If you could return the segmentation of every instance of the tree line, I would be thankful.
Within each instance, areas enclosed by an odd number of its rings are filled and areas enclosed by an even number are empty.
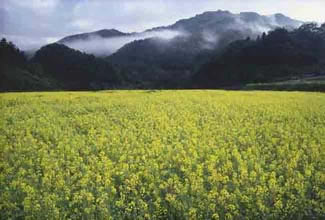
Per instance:
[[[237,85],[248,83],[265,82],[290,78],[308,73],[324,73],[325,69],[325,24],[319,25],[313,23],[308,23],[292,31],[281,28],[271,31],[267,34],[265,33],[253,40],[249,38],[233,42],[219,55],[211,59],[208,63],[204,64],[193,78],[193,84],[198,87],[209,88]]]
[[[148,82],[143,79],[148,78],[139,73],[135,73],[121,61],[118,65],[112,64],[112,60],[117,59],[116,55],[111,58],[99,58],[70,48],[61,44],[53,44],[47,45],[38,50],[32,59],[27,59],[25,54],[11,42],[3,38],[0,42],[0,91],[23,90],[81,90],[127,88],[207,88],[221,88],[259,82],[271,82],[276,80],[287,79],[309,73],[323,73],[325,69],[325,24],[319,25],[312,23],[307,23],[296,29],[290,31],[284,28],[279,28],[263,34],[255,39],[250,38],[234,41],[221,50],[204,51],[198,56],[187,60],[186,51],[179,53],[175,48],[175,54],[169,54],[170,59],[169,63],[162,62],[156,57],[149,62],[142,63],[143,74],[151,74],[146,69],[152,69],[156,63],[164,67],[166,74],[150,76],[153,80]],[[127,57],[136,63],[138,57]],[[185,71],[189,65],[194,74]],[[186,60],[186,68],[183,68],[182,58]],[[181,62],[176,66],[175,61]],[[159,51],[156,47],[152,51]],[[145,50],[150,51],[150,47]],[[177,58],[177,54],[182,56]]]

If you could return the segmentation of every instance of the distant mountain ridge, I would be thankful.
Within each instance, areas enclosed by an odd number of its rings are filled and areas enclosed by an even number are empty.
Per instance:
[[[247,36],[255,36],[264,32],[280,27],[296,28],[304,23],[302,22],[291,18],[279,13],[273,15],[267,16],[252,12],[242,12],[238,14],[234,14],[228,11],[219,10],[217,11],[208,11],[190,18],[180,20],[171,25],[152,28],[139,33],[125,33],[115,29],[105,29],[93,32],[77,34],[65,37],[57,42],[70,46],[77,42],[89,41],[95,38],[109,39],[112,38],[116,39],[126,37],[136,37],[143,36],[143,39],[150,38],[149,33],[168,30],[182,32],[191,34],[208,33],[208,35],[221,34],[230,30],[235,31],[245,32]],[[130,43],[129,40],[125,43]],[[88,52],[93,52],[93,50]]]
[[[155,81],[160,84],[162,79],[164,79],[164,85],[171,83],[184,81],[184,77],[188,78],[198,69],[201,64],[206,62],[217,53],[234,41],[249,38],[254,39],[266,32],[281,27],[286,27],[289,29],[295,29],[303,23],[280,14],[268,16],[263,16],[253,12],[246,12],[238,14],[234,14],[227,11],[206,12],[187,19],[180,20],[169,26],[153,28],[145,31],[148,32],[155,32],[172,31],[180,33],[177,36],[167,41],[161,40],[157,38],[148,38],[131,42],[125,45],[116,52],[107,58],[111,63],[124,67],[129,74],[131,78],[138,78],[142,81]],[[171,87],[176,87],[172,84]]]
[[[193,32],[209,28],[213,29],[217,27],[222,28],[234,28],[232,25],[240,20],[242,21],[242,24],[255,24],[262,25],[271,29],[278,27],[296,27],[300,26],[303,22],[298,20],[296,20],[279,13],[272,15],[267,16],[259,14],[255,12],[242,12],[238,14],[234,14],[228,11],[219,10],[217,11],[210,11],[202,13],[190,18],[186,19],[182,19],[178,21],[172,25],[163,27],[158,27],[149,30],[174,29],[185,29],[186,31]]]
[[[263,34],[275,29],[283,27],[290,29],[298,28],[304,22],[293,19],[282,14],[276,14],[267,16],[252,12],[242,12],[237,14],[227,11],[219,10],[217,11],[209,11],[186,19],[182,19],[168,26],[162,26],[149,29],[139,33],[124,33],[115,29],[105,29],[93,32],[68,36],[57,42],[74,49],[101,57],[106,57],[106,60],[122,69],[129,81],[153,85],[158,88],[161,87],[184,87],[183,83],[195,73],[201,66],[219,53],[232,42],[248,38],[255,39]]]
[[[65,43],[70,43],[74,41],[89,40],[93,37],[100,37],[105,38],[120,37],[127,36],[131,35],[128,33],[124,33],[115,29],[102,29],[102,30],[86,33],[84,33],[68,36],[58,41],[58,43],[67,44]]]
[[[0,65],[0,91],[26,90],[55,89],[80,90],[91,89],[143,89],[226,88],[233,89],[248,88],[244,85],[252,83],[267,83],[300,78],[306,75],[323,73],[325,66],[325,24],[309,23],[303,23],[280,14],[264,16],[251,12],[233,14],[227,11],[205,12],[190,19],[181,20],[172,25],[148,30],[141,33],[124,33],[114,29],[104,29],[99,31],[70,36],[60,41],[86,49],[93,49],[94,54],[90,56],[89,51],[73,49],[63,43],[56,43],[45,46],[38,50],[32,59],[27,59],[25,54],[13,44],[3,39],[0,43],[1,60]],[[312,85],[298,88],[310,91],[323,90],[323,86]],[[104,56],[107,52],[107,46],[114,46],[112,55]],[[96,57],[98,49],[102,50],[102,57]]]

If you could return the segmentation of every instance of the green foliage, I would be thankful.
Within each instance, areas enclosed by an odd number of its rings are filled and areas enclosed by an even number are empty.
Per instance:
[[[320,73],[324,71],[325,45],[325,25],[319,26],[313,23],[301,25],[301,27],[291,31],[281,28],[271,31],[266,35],[265,33],[260,37],[255,40],[248,39],[233,42],[226,48],[222,54],[203,66],[193,78],[193,83],[196,87],[207,88],[213,88],[232,85],[259,82],[269,82],[279,78],[298,76],[307,73],[317,72]]]
[[[69,90],[93,90],[112,88],[120,88],[123,84],[124,78],[120,71],[116,70],[112,65],[103,59],[74,50],[59,44],[54,44],[48,45],[38,50],[32,60],[27,60],[24,54],[14,44],[3,39],[0,43],[0,91],[27,91],[50,90],[60,90],[64,89]]]
[[[64,84],[67,89],[91,89],[91,85],[96,84],[110,84],[117,85],[121,84],[122,80],[111,64],[101,58],[97,58],[93,55],[89,55],[60,44],[51,44],[44,47],[37,51],[32,61],[33,62],[41,64],[45,72],[51,76]],[[112,88],[110,85],[108,88]]]
[[[53,90],[54,88],[59,89],[61,88],[59,84],[54,80],[46,77],[35,74],[35,72],[30,72],[29,70],[6,66],[4,69],[2,69],[0,85],[0,91],[30,91]]]
[[[43,71],[40,65],[35,63],[33,64],[28,62],[23,52],[18,49],[12,42],[7,42],[6,39],[2,39],[0,43],[0,91],[27,91],[46,90],[53,89],[53,87],[59,88],[59,86],[51,79],[43,75]]]
[[[191,91],[108,91],[104,92],[16,93],[0,94],[0,219],[323,219],[325,211],[325,95],[317,93]]]
[[[202,41],[201,37],[197,35],[189,37],[178,37],[168,40],[157,38],[150,38],[148,39],[135,41],[126,45],[114,54],[108,57],[107,60],[119,66],[123,70],[128,81],[132,84],[138,87],[151,88],[184,88],[186,83],[196,68],[202,63],[206,62],[204,55],[208,56],[211,51],[203,49],[200,43]],[[142,83],[137,86],[137,82]],[[202,55],[201,58],[197,56]]]
[[[19,67],[23,67],[25,65],[26,61],[26,59],[22,51],[21,51],[11,42],[7,42],[7,40],[3,38],[0,42],[0,68],[2,68],[4,64],[10,65],[14,65]]]
[[[244,86],[243,89],[250,90],[266,90],[287,91],[310,91],[321,92],[325,92],[325,77],[314,77],[316,78],[311,78],[291,80],[277,82],[269,83],[263,83],[249,84]]]
[[[168,31],[172,30],[182,33],[179,36],[168,40],[157,38],[146,39],[132,42],[124,46],[119,50],[107,59],[113,63],[120,65],[123,69],[129,81],[139,88],[189,88],[193,74],[197,72],[200,67],[218,54],[233,41],[244,39],[248,37],[256,38],[261,29],[274,30],[278,25],[290,28],[298,27],[302,22],[291,19],[281,14],[277,14],[271,17],[267,16],[262,16],[256,13],[248,12],[237,14],[233,14],[228,11],[220,11],[212,11],[197,15],[194,17],[180,20],[171,26],[155,28],[147,31],[148,34],[151,31]],[[212,80],[214,84],[218,81],[223,80]],[[240,66],[234,65],[238,70]],[[196,85],[196,79],[192,84]],[[207,82],[211,81],[209,77]],[[228,74],[221,74],[225,76]]]

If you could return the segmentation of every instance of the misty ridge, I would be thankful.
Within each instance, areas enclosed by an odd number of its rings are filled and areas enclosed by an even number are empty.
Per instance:
[[[279,27],[284,27],[290,29],[300,26],[303,22],[291,19],[281,14],[277,14],[268,16],[264,16],[253,12],[245,12],[238,14],[234,14],[227,11],[218,10],[220,11],[207,12],[188,19],[181,20],[170,26],[153,28],[140,33],[126,33],[120,32],[114,29],[110,30],[103,30],[95,32],[69,36],[57,42],[59,42],[71,48],[99,56],[108,56],[115,53],[124,46],[135,41],[143,40],[153,38],[161,39],[162,41],[156,41],[157,45],[163,46],[169,43],[175,43],[176,38],[184,40],[196,38],[196,46],[203,50],[207,49],[210,50],[218,48],[220,43],[223,45],[229,42],[222,42],[222,38],[227,38],[232,33],[231,40],[236,40],[248,37],[255,38],[263,33],[266,33]],[[159,45],[162,42],[165,44]]]
[[[136,41],[151,38],[158,38],[163,40],[166,42],[176,37],[185,37],[188,35],[184,32],[172,30],[163,30],[161,31],[150,31],[141,33],[129,34],[125,36],[105,38],[99,35],[95,34],[91,35],[85,40],[75,40],[71,42],[63,43],[65,45],[71,48],[84,52],[96,55],[97,56],[107,56],[113,54],[125,45],[134,41]]]
[[[7,57],[14,57],[6,60],[3,83],[0,87],[4,90],[48,89],[79,90],[124,89],[158,89],[211,88],[240,87],[250,83],[265,83],[274,81],[299,77],[309,73],[322,73],[325,68],[325,24],[307,23],[293,19],[281,14],[266,16],[251,12],[245,12],[237,14],[222,10],[206,12],[190,18],[180,20],[171,25],[158,27],[135,33],[124,33],[115,29],[105,29],[93,32],[77,34],[65,37],[55,43],[46,45],[36,51],[32,58],[26,59],[25,54],[12,44],[4,39],[1,44]]]

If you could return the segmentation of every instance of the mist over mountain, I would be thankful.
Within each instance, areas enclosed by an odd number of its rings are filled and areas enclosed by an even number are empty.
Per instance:
[[[111,54],[114,49],[114,48],[118,47],[117,49],[120,47],[118,43],[115,39],[121,39],[122,37],[126,37],[132,35],[130,34],[121,32],[115,29],[104,29],[98,31],[87,33],[78,34],[65,37],[57,42],[58,43],[63,44],[71,48],[97,55],[101,56],[102,54],[107,55]],[[110,41],[112,46],[110,47],[105,47],[105,39],[110,39]]]
[[[197,38],[196,44],[203,49],[213,49],[217,47],[226,45],[230,41],[248,37],[256,37],[264,32],[267,32],[278,27],[296,28],[302,24],[303,22],[292,19],[281,14],[277,14],[268,16],[264,16],[253,12],[245,12],[238,14],[234,14],[228,11],[220,11],[206,12],[187,19],[183,19],[178,21],[172,25],[168,26],[153,28],[140,33],[124,33],[114,29],[106,29],[89,33],[84,33],[65,37],[57,42],[75,49],[100,56],[110,55],[127,44],[137,40],[141,40],[155,37],[169,40],[181,36],[190,40]]]
[[[2,41],[0,55],[6,58],[1,68],[4,83],[0,84],[4,90],[17,90],[49,88],[73,89],[110,89],[114,88],[141,89],[198,88],[219,88],[244,85],[250,83],[271,82],[279,79],[295,77],[310,73],[322,73],[325,66],[325,24],[321,25],[314,23],[304,23],[279,14],[265,16],[250,12],[235,14],[225,11],[214,11],[201,14],[191,18],[180,20],[170,26],[158,27],[138,33],[124,33],[114,29],[104,29],[99,31],[69,36],[62,39],[54,44],[47,45],[38,50],[33,59],[26,59],[26,53],[22,53],[15,45],[5,40]],[[14,64],[11,60],[18,60]]]
[[[119,49],[128,43],[138,40],[156,37],[167,40],[171,39],[177,36],[185,35],[179,31],[168,30],[152,31],[147,31],[139,33],[124,33],[114,29],[109,30],[105,29],[103,30],[87,33],[74,35],[66,37],[58,41],[57,43],[63,44],[71,48],[99,56],[106,56],[110,55],[114,53]]]
[[[219,11],[213,11],[205,12],[194,17],[187,19],[183,19],[178,21],[174,24],[170,26],[154,28],[153,30],[162,29],[182,29],[188,32],[193,33],[208,31],[217,33],[221,33],[228,30],[242,30],[247,31],[253,33],[259,33],[263,32],[268,31],[277,27],[297,27],[303,23],[303,22],[289,18],[282,14],[276,14],[268,16],[261,15],[257,13],[253,12],[243,12],[238,14],[234,14],[228,11],[217,10]]]
[[[156,83],[161,83],[161,79],[165,80],[162,84],[174,84],[175,77],[182,87],[182,80],[184,76],[189,77],[198,69],[200,65],[206,62],[232,42],[238,40],[249,38],[255,39],[262,34],[280,27],[285,27],[288,29],[295,29],[303,23],[280,14],[268,16],[264,16],[251,12],[247,12],[238,14],[234,14],[227,11],[215,11],[213,12],[207,12],[188,19],[181,20],[170,26],[154,28],[145,32],[154,32],[175,31],[181,34],[169,40],[168,42],[154,38],[134,41],[124,46],[111,56],[106,59],[113,63],[121,66],[129,73],[131,78],[138,76],[145,81],[159,81]]]
[[[192,85],[197,88],[220,88],[220,87],[241,85],[249,83],[259,83],[277,81],[282,81],[286,79],[294,79],[306,75],[320,76],[325,74],[325,24],[319,26],[314,23],[306,23],[296,29],[290,31],[283,28],[279,28],[261,36],[254,40],[248,39],[235,41],[228,45],[226,49],[219,55],[214,57],[208,62],[200,67],[200,68],[192,78]]]
[[[124,33],[119,31],[115,29],[102,29],[104,30],[94,31],[96,32],[85,33],[68,36],[58,41],[58,43],[67,44],[77,41],[85,40],[84,41],[90,40],[95,37],[107,38],[120,37],[129,35],[131,34]]]

